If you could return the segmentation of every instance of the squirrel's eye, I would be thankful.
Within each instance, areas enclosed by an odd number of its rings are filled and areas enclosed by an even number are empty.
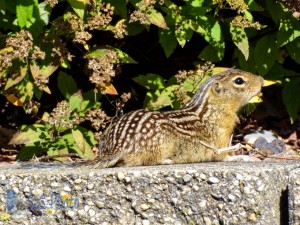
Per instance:
[[[244,83],[245,81],[240,77],[239,77],[234,80],[235,84],[240,85]]]

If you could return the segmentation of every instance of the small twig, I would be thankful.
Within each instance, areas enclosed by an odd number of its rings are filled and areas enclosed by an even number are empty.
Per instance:
[[[37,158],[38,160],[43,161],[54,159],[60,157],[78,157],[80,156],[76,153],[71,153],[67,154],[61,154],[50,156],[44,156]]]
[[[227,152],[237,151],[243,147],[245,147],[240,143],[238,143],[235,145],[223,148],[217,149],[214,150],[214,153],[218,155],[222,153]]]
[[[231,146],[223,148],[217,149],[200,140],[199,142],[206,147],[207,147],[213,150],[214,153],[218,155],[225,152],[229,152],[236,151],[243,147],[245,147],[245,146],[239,143],[233,146]]]
[[[7,152],[12,153],[18,153],[18,150],[12,149],[7,149],[1,148],[1,151],[5,153]]]

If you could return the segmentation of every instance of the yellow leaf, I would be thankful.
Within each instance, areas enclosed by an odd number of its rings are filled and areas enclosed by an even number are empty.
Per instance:
[[[264,80],[264,86],[263,84],[264,87],[273,85],[277,83],[280,83],[280,81],[276,80]]]
[[[228,70],[233,68],[221,67],[214,67],[213,70],[213,75],[223,72],[227,70]]]
[[[6,72],[6,70],[2,70],[4,71],[0,71],[0,79]]]
[[[251,98],[249,102],[250,103],[258,103],[263,102],[261,98],[259,96],[255,96]]]
[[[5,47],[7,48],[0,49],[0,54],[4,53],[5,52],[13,52],[14,48],[13,50],[13,47]]]
[[[88,44],[85,44],[83,45],[86,50],[89,51],[90,49]]]
[[[19,98],[18,98],[12,94],[8,94],[10,95],[5,95],[5,96],[9,102],[16,106],[20,106],[19,107],[23,106],[23,102],[21,102]]]
[[[118,21],[115,26],[117,28],[122,26],[126,23],[126,19],[122,19]]]
[[[42,116],[41,121],[45,122],[49,120],[48,119],[50,116],[51,115],[47,112],[44,112]]]
[[[102,94],[119,95],[118,94],[118,93],[114,86],[110,83],[107,83],[105,88],[102,92],[101,90]]]

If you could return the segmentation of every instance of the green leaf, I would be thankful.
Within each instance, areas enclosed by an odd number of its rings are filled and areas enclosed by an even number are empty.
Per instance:
[[[116,51],[122,63],[138,63],[127,54],[119,49],[110,46],[106,46],[106,48],[98,49],[93,50],[86,54],[87,57],[94,58],[101,58],[105,56],[111,50]]]
[[[23,80],[27,74],[27,66],[21,66],[18,70],[13,73],[11,77],[8,78],[6,84],[4,88],[4,90],[7,90],[13,86],[17,84]]]
[[[38,4],[39,15],[40,17],[40,21],[43,21],[44,25],[48,25],[49,24],[49,20],[51,12],[51,7],[49,7],[49,6],[46,2],[42,2]]]
[[[159,75],[151,73],[149,73],[145,75],[140,75],[132,79],[136,82],[142,86],[148,89],[149,90],[153,90],[162,89],[166,87],[165,82],[163,78]]]
[[[266,35],[261,38],[257,43],[255,47],[254,54],[255,61],[257,66],[258,73],[263,76],[267,73],[274,64],[277,57],[277,46],[275,41],[273,35]]]
[[[138,63],[127,54],[121,50],[117,48],[109,47],[114,50],[118,53],[118,57],[119,57],[122,63],[130,63],[134,64]]]
[[[159,42],[161,45],[164,51],[167,58],[171,55],[176,48],[177,46],[177,41],[175,35],[174,30],[170,29],[169,30],[159,29]]]
[[[81,92],[82,91],[79,91],[75,93],[69,98],[69,103],[71,111],[75,111],[80,112],[82,110],[82,106],[83,98]]]
[[[230,26],[230,31],[232,38],[232,39],[234,43],[243,54],[246,60],[248,60],[249,56],[249,45],[247,35],[243,28],[232,26]]]
[[[84,0],[68,0],[69,3],[78,16],[83,20],[85,15],[86,1]]]
[[[175,89],[179,87],[179,85],[172,85],[162,90],[162,91],[158,96],[156,99],[152,99],[152,100],[148,102],[147,107],[149,109],[153,110],[157,110],[164,107],[169,106],[173,106],[173,102],[175,101],[175,95],[174,93]]]
[[[17,18],[19,27],[21,28],[25,27],[26,23],[33,18],[33,10],[35,3],[35,1],[33,0],[17,0],[16,13]]]
[[[273,21],[277,24],[278,24],[279,20],[284,17],[284,13],[283,8],[279,2],[275,1],[266,1],[267,12],[268,12]]]
[[[291,122],[295,122],[297,115],[299,111],[300,105],[300,97],[299,99],[300,93],[300,87],[299,82],[296,81],[291,79],[292,80],[288,80],[288,82],[284,84],[283,90],[282,92],[283,102],[289,114]]]
[[[213,1],[197,0],[186,0],[185,3],[185,5],[178,7],[182,10],[181,11],[180,13],[187,16],[193,15],[197,16],[206,14],[207,12],[211,11]]]
[[[254,1],[256,0],[245,0],[245,2],[251,11],[262,11],[265,9],[259,5]]]
[[[197,8],[201,7],[204,2],[204,0],[189,0],[191,1],[187,1],[186,3],[193,7]]]
[[[69,143],[67,142],[62,138],[58,139],[55,142],[51,143],[47,149],[47,155],[50,156],[58,156],[54,158],[56,159],[54,160],[62,161],[62,162],[67,160],[67,157],[61,156],[63,157],[58,157],[61,155],[69,154]]]
[[[77,152],[81,158],[86,159],[92,159],[94,158],[94,154],[92,150],[90,145],[88,144],[80,130],[77,130],[73,129],[72,131],[72,135],[74,139],[76,146],[80,151]]]
[[[25,87],[26,93],[29,97],[29,99],[32,99],[34,94],[34,86],[32,82],[28,81],[28,83],[27,81]]]
[[[222,59],[218,53],[218,51],[211,45],[207,45],[201,52],[198,57],[200,59],[204,61],[217,62],[221,61]]]
[[[69,152],[66,153],[70,153],[72,152],[76,153],[83,159],[92,159],[94,158],[94,154],[89,143],[88,144],[89,140],[86,137],[85,133],[83,133],[78,129],[73,129],[71,133],[68,133],[62,136],[60,140],[62,140],[63,141],[61,147],[62,150],[65,149]]]
[[[134,23],[129,23],[127,26],[128,36],[135,36],[139,34],[143,31],[145,30],[145,26],[136,22]]]
[[[294,61],[298,64],[300,64],[300,38],[295,39],[293,42],[287,44],[286,47],[288,52]]]
[[[190,25],[191,29],[201,34],[205,39],[208,42],[217,50],[217,57],[221,59],[223,58],[225,49],[225,44],[224,42],[222,33],[221,28],[218,22],[214,17],[205,15],[207,16],[200,16],[196,17],[196,22],[191,22]]]
[[[91,146],[96,146],[98,143],[95,139],[93,132],[82,127],[78,126],[77,129],[80,130],[88,144]]]
[[[182,29],[175,29],[175,35],[177,39],[178,42],[183,49],[184,45],[185,47],[186,41],[189,41],[193,34],[193,32],[189,27],[189,23],[185,20],[184,19],[181,23]]]
[[[37,142],[41,142],[40,143],[49,141],[50,137],[46,130],[44,125],[34,124],[35,125],[23,126],[21,129],[21,131],[17,132],[10,141],[9,145],[10,144],[12,145],[28,144]]]
[[[200,85],[202,82],[202,81],[198,79],[199,80],[194,79],[197,77],[188,77],[185,81],[184,79],[183,85],[183,89],[188,92],[193,92],[197,91],[200,86]],[[202,79],[203,81],[205,80],[203,79]]]
[[[293,77],[297,76],[300,77],[300,74],[293,70],[288,70],[283,67],[283,65],[277,62],[275,62],[274,66],[270,69],[266,75],[264,75],[264,79],[267,80],[281,80],[285,78],[286,77]]]
[[[58,87],[60,91],[66,99],[69,99],[71,95],[78,91],[77,85],[72,76],[67,74],[67,73],[60,71],[57,78],[58,82]]]
[[[239,68],[240,68],[246,71],[250,72],[254,74],[256,74],[257,70],[257,66],[255,60],[254,53],[254,49],[250,47],[249,50],[249,56],[248,60],[246,60],[244,54],[240,51],[238,51]]]
[[[292,17],[291,18],[283,19],[280,20],[280,25],[279,30],[277,34],[278,46],[283,46],[293,41],[297,38],[300,37],[300,22],[296,19]]]
[[[93,90],[91,90],[84,93],[83,94],[83,99],[84,99],[81,106],[81,109],[84,110],[91,108],[98,108],[102,105],[101,104],[99,101],[102,94],[99,92],[95,93],[95,91]]]
[[[150,23],[155,25],[163,29],[167,29],[168,28],[165,20],[162,14],[154,9],[151,9],[150,12],[149,16],[149,21]]]
[[[17,160],[19,160],[23,161],[32,159],[34,156],[38,156],[36,157],[43,155],[46,151],[47,148],[43,148],[40,144],[35,144],[31,143],[33,144],[27,144],[21,148],[21,149],[17,156]]]

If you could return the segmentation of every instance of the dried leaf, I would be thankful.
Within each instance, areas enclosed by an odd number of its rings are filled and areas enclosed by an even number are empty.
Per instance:
[[[47,142],[47,137],[49,138],[48,134],[45,131],[41,130],[45,127],[42,125],[34,124],[36,125],[33,125],[24,129],[20,132],[15,133],[13,137],[10,141],[9,144],[12,145],[27,144],[37,142]]]
[[[44,91],[49,94],[51,94],[51,91],[48,86],[44,85],[42,89]]]
[[[102,95],[103,94],[118,95],[118,93],[114,86],[110,83],[106,83],[106,86],[104,91],[102,91]]]
[[[48,77],[55,72],[58,67],[58,66],[51,65],[51,64],[49,65],[40,67],[36,64],[31,64],[30,66],[30,70],[34,79],[36,80],[40,76],[44,78],[46,78]]]
[[[21,101],[19,101],[21,100],[12,94],[8,94],[10,95],[5,95],[5,96],[9,102],[16,106],[22,107],[23,106],[23,102]]]
[[[34,79],[38,79],[37,78],[39,75],[40,68],[39,67],[37,64],[30,64],[30,70],[32,75]]]

